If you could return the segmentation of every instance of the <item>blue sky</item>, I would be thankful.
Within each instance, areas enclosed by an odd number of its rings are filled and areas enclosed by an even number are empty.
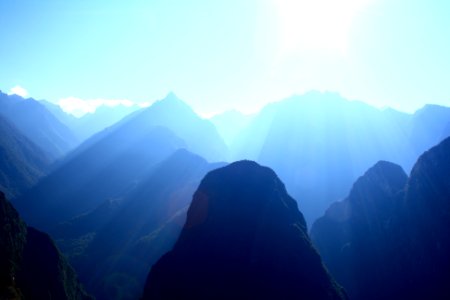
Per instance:
[[[72,97],[78,101],[108,99],[139,102],[154,101],[173,91],[200,113],[207,115],[232,108],[249,112],[254,111],[266,103],[313,89],[335,91],[350,99],[358,99],[380,107],[389,106],[410,112],[427,103],[450,105],[450,1],[440,0],[245,0],[210,1],[206,0],[100,1],[2,0],[0,4],[0,89],[7,92],[18,85],[27,91],[30,96],[55,102]]]

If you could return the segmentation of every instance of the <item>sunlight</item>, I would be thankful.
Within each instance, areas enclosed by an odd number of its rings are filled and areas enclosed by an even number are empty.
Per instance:
[[[345,54],[347,50],[350,29],[353,20],[358,13],[375,0],[343,0],[339,1],[335,0],[274,0],[276,8],[278,20],[279,40],[279,54],[283,56],[292,54],[301,50],[330,50]]]

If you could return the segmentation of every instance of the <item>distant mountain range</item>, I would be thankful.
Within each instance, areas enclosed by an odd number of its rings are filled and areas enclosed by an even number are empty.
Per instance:
[[[168,128],[175,134],[186,142],[187,149],[192,152],[204,157],[207,161],[212,162],[223,161],[228,159],[228,148],[214,126],[210,121],[200,117],[185,103],[181,100],[173,93],[169,93],[164,99],[156,102],[148,108],[144,109],[134,117],[129,120],[125,125],[132,130],[140,130],[141,127],[146,128],[156,126],[160,126]]]
[[[118,122],[125,117],[141,108],[137,105],[131,106],[119,105],[113,107],[104,105],[100,106],[92,113],[88,113],[79,118],[76,117],[63,111],[59,105],[43,100],[39,101],[64,124],[71,129],[80,141],[84,141],[96,133]]]
[[[226,148],[211,123],[198,117],[187,105],[172,95],[148,108],[135,113],[90,138],[58,164],[55,170],[14,202],[27,221],[34,226],[46,230],[55,237],[65,253],[69,254],[71,260],[89,290],[94,292],[99,299],[128,298],[139,295],[150,265],[172,246],[181,228],[192,193],[205,173],[216,166],[182,148],[195,149],[210,158],[226,156]],[[118,275],[122,279],[123,291],[112,288]],[[97,274],[92,274],[91,267],[94,262],[98,267]],[[145,264],[135,259],[145,257]],[[162,244],[155,246],[156,241],[166,241]],[[140,244],[142,248],[136,248],[135,244]],[[142,249],[153,249],[147,253]],[[126,261],[130,266],[124,267]]]
[[[336,94],[314,92],[267,105],[259,114],[249,117],[236,112],[228,112],[207,120],[200,117],[185,103],[172,93],[149,107],[132,112],[115,112],[106,107],[89,116],[83,135],[79,122],[50,103],[0,94],[0,185],[27,223],[50,234],[75,268],[87,290],[99,299],[136,299],[141,295],[148,271],[167,252],[173,249],[151,272],[145,294],[172,297],[176,290],[167,291],[168,286],[175,283],[194,296],[202,287],[193,279],[210,280],[212,286],[220,284],[209,267],[215,265],[218,269],[229,267],[256,280],[243,281],[244,293],[269,297],[271,288],[285,294],[294,286],[304,286],[303,292],[315,299],[345,298],[345,294],[321,265],[320,258],[311,246],[305,225],[323,216],[311,230],[312,239],[332,274],[347,289],[350,296],[377,295],[390,291],[405,295],[405,282],[396,280],[394,276],[403,276],[398,270],[408,270],[415,286],[423,279],[423,290],[413,290],[424,296],[429,289],[444,290],[418,275],[420,270],[438,282],[443,279],[433,272],[448,263],[441,249],[446,249],[446,219],[446,173],[440,169],[446,166],[447,148],[427,152],[413,168],[418,156],[450,135],[450,108],[428,105],[414,114],[407,114],[391,109],[379,110],[360,102],[346,100]],[[220,206],[224,214],[211,212],[211,224],[192,235],[188,226],[202,211],[197,204],[204,196]],[[187,248],[205,251],[200,245],[212,251],[210,256],[195,257]],[[257,161],[236,163],[205,175],[230,161],[245,158]],[[194,281],[167,280],[174,273],[184,274]],[[200,267],[211,277],[206,278],[192,271]],[[224,244],[226,251],[214,250],[212,243]],[[223,277],[233,288],[239,285],[230,277]],[[279,245],[290,245],[303,255],[295,256],[290,248]],[[240,270],[231,260],[235,258],[244,264]],[[428,209],[429,198],[439,200]],[[307,290],[312,286],[321,285],[320,291]],[[347,198],[334,205],[323,215],[329,204]],[[414,248],[416,252],[402,251],[406,246]],[[212,287],[199,296],[211,295]],[[270,207],[270,215],[259,205]],[[399,283],[398,290],[391,286],[390,282]],[[271,167],[278,175],[262,166],[257,163]],[[402,169],[412,172],[410,179]],[[191,263],[180,260],[186,255]],[[186,223],[186,212],[192,202]],[[251,259],[253,254],[262,264]],[[357,178],[371,167],[364,177]],[[305,269],[312,278],[305,278]],[[353,271],[352,264],[361,266]],[[405,230],[406,221],[412,226]],[[437,260],[427,257],[430,252]],[[282,272],[297,274],[291,277]],[[280,269],[270,263],[276,261]]]
[[[409,171],[419,155],[442,140],[450,119],[450,108],[432,105],[428,105],[412,115],[399,112],[392,109],[380,110],[358,101],[348,101],[337,94],[329,93],[310,92],[302,96],[296,96],[267,105],[236,138],[234,144],[230,147],[232,160],[251,159],[272,167],[286,184],[288,190],[298,201],[308,223],[312,223],[325,209],[330,203],[344,198],[359,175],[380,160],[393,161]]]
[[[5,94],[0,91],[0,115],[14,126],[26,137],[45,152],[52,161],[62,157],[78,145],[78,140],[70,129],[60,121],[40,103],[32,98],[26,99],[16,95],[9,95]]]

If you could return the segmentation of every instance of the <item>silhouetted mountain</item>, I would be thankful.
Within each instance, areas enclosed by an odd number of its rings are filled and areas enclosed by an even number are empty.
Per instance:
[[[344,287],[353,299],[448,299],[450,295],[449,279],[450,275],[450,237],[449,233],[450,223],[450,137],[437,146],[426,152],[419,158],[412,171],[409,180],[405,183],[405,175],[398,166],[385,163],[378,164],[357,181],[349,197],[343,202],[333,204],[324,216],[315,222],[311,231],[311,237],[330,271]]]
[[[394,219],[402,203],[403,190],[407,181],[407,176],[400,166],[386,162],[379,162],[356,181],[349,195],[345,200],[332,204],[323,217],[318,219],[314,224],[311,230],[311,238],[319,251],[327,267],[334,276],[338,282],[342,284],[348,293],[350,299],[397,299],[394,287],[399,285],[400,277],[397,271],[402,263],[398,260],[400,253],[393,245],[397,243],[391,239],[400,233],[398,221]]]
[[[68,254],[81,279],[88,291],[92,293],[99,299],[137,299],[141,293],[150,267],[166,252],[171,249],[182,228],[189,203],[194,192],[200,181],[206,173],[217,165],[208,163],[203,159],[184,150],[179,150],[164,161],[158,164],[150,174],[141,180],[132,192],[123,195],[120,201],[114,201],[108,200],[93,211],[75,218],[58,226],[53,232],[62,250]]]
[[[2,192],[0,192],[0,299],[92,299],[84,291],[77,279],[76,274],[53,243],[49,236],[33,228],[27,226],[20,218],[17,212],[7,200]]]
[[[254,115],[245,115],[235,110],[230,110],[223,113],[215,115],[209,119],[215,126],[217,130],[229,148],[233,144],[236,137],[242,130],[248,126]]]
[[[342,291],[333,280],[322,265],[320,257],[311,245],[306,230],[306,223],[295,202],[287,193],[283,184],[272,170],[249,161],[241,161],[208,173],[202,181],[193,198],[183,230],[173,249],[162,257],[152,268],[147,281],[143,298],[148,299],[345,299]]]
[[[405,208],[406,215],[403,221],[409,232],[409,239],[405,247],[412,252],[408,258],[407,262],[410,267],[410,274],[414,275],[412,282],[408,282],[408,286],[412,283],[411,296],[421,299],[450,299],[450,293],[450,238],[450,137],[437,146],[424,153],[418,160],[411,173],[410,179],[406,187]]]
[[[421,153],[438,142],[450,118],[445,107],[435,107],[413,115],[402,113],[392,109],[380,110],[358,101],[348,101],[336,94],[311,92],[301,96],[295,96],[282,101],[267,105],[253,120],[248,127],[236,139],[232,148],[232,159],[253,159],[265,165],[271,166],[285,183],[289,192],[296,198],[302,199],[300,206],[308,222],[312,222],[334,201],[343,199],[349,192],[356,177],[380,160],[391,161],[401,165],[408,172]]]
[[[15,201],[15,205],[24,218],[28,223],[52,234],[52,230],[56,224],[90,211],[109,199],[121,199],[124,194],[134,189],[156,164],[170,155],[176,150],[184,146],[184,142],[167,129],[160,127],[140,128],[139,132],[125,127],[121,127],[88,147],[76,155],[67,159],[62,165]]]
[[[44,151],[49,154],[49,158],[56,159],[61,157],[78,144],[78,141],[69,128],[63,124],[39,102],[31,98],[24,99],[16,95],[9,95],[5,94],[0,91],[0,114],[18,129],[30,140],[38,146]]]
[[[4,191],[8,197],[16,196],[21,192],[35,184],[40,177],[43,176],[48,169],[50,164],[50,157],[37,146],[27,138],[9,122],[0,115],[0,189]]]

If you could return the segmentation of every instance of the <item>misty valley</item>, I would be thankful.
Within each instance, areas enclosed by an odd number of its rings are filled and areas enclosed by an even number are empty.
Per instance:
[[[389,108],[379,109],[362,102],[348,100],[335,93],[314,91],[268,104],[255,114],[246,115],[234,110],[203,118],[173,93],[147,107],[101,106],[94,112],[76,118],[50,102],[0,93],[0,299],[366,299],[450,299],[450,106],[427,105],[413,113],[406,113]]]

